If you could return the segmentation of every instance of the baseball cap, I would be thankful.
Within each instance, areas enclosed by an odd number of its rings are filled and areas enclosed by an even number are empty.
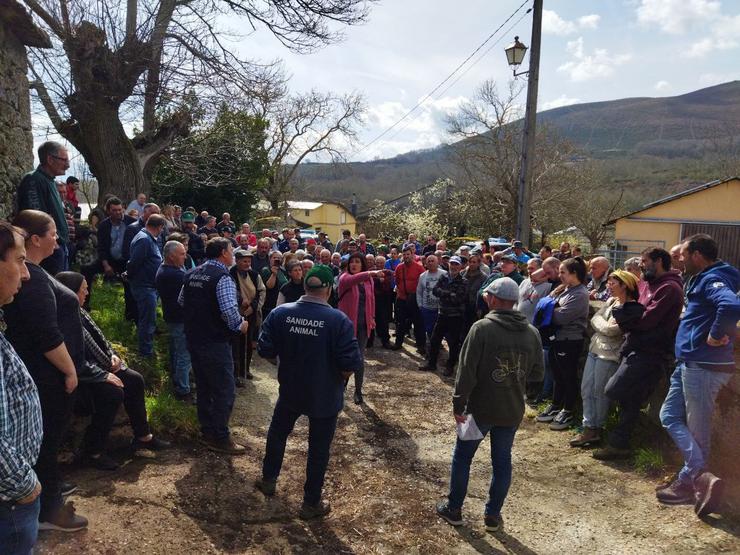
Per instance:
[[[316,244],[316,240],[312,238],[310,238],[306,240],[306,244],[309,245],[314,245]]]
[[[307,289],[318,289],[328,287],[333,285],[333,280],[334,278],[333,273],[329,266],[318,264],[309,269],[306,275],[304,284]]]
[[[518,262],[516,256],[511,254],[508,254],[501,257],[501,261],[510,261],[516,264]]]
[[[191,212],[184,212],[181,217],[181,221],[187,223],[193,223],[195,220],[195,214]]]
[[[253,252],[247,249],[241,248],[237,248],[233,253],[235,259],[238,259],[246,257],[251,257],[253,256]]]
[[[523,244],[522,241],[517,240],[515,241],[514,241],[512,246],[515,248],[523,248]]]
[[[518,301],[519,297],[519,287],[513,279],[507,277],[503,277],[495,280],[485,288],[484,292],[489,294],[502,300],[511,301]]]
[[[456,263],[462,265],[462,259],[458,256],[451,256],[449,259],[449,263]]]

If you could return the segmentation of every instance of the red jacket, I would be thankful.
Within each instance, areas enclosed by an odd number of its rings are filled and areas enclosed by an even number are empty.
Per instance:
[[[395,272],[395,276],[397,295],[397,299],[406,300],[408,296],[415,297],[419,278],[421,274],[425,271],[424,267],[418,262],[411,262],[410,264],[402,263],[397,266]]]

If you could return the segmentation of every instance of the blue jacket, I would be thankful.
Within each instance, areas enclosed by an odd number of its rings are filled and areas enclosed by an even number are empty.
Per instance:
[[[358,370],[362,364],[362,359],[352,323],[346,315],[325,303],[304,295],[297,302],[284,304],[272,310],[260,328],[258,352],[264,358],[278,358],[279,401],[295,411],[313,417],[323,418],[334,416],[343,409],[345,382],[340,372]]]
[[[129,282],[134,286],[156,288],[156,274],[163,260],[162,255],[159,249],[156,238],[149,233],[146,229],[142,229],[134,238],[131,243],[130,250],[130,257],[126,266]]]
[[[735,366],[733,352],[737,323],[740,318],[740,298],[738,294],[740,287],[740,272],[732,266],[719,260],[699,274],[690,278],[685,285],[685,299],[686,307],[677,332],[675,347],[675,357],[684,362],[692,362],[708,369],[733,371]],[[728,335],[730,341],[726,346],[712,347],[705,343],[709,334],[716,340]]]

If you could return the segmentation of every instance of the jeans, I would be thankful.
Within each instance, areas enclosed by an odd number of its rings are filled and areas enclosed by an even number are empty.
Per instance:
[[[428,338],[431,335],[438,317],[438,309],[432,309],[420,307],[421,314],[425,332]]]
[[[16,504],[9,502],[0,502],[0,553],[7,555],[30,555],[37,540],[39,522],[40,496],[32,502],[27,504]]]
[[[230,342],[218,342],[205,344],[189,345],[189,349],[193,368],[198,387],[197,402],[197,412],[202,434],[207,437],[218,440],[228,439],[230,434],[228,425],[235,398],[235,384],[232,351]]]
[[[572,411],[576,408],[578,397],[578,364],[584,340],[566,340],[553,342],[549,350],[549,360],[554,381],[553,394],[553,404],[554,408]]]
[[[517,427],[507,427],[478,425],[483,437],[490,432],[491,444],[491,457],[493,472],[489,489],[488,501],[485,506],[485,514],[499,516],[510,486],[512,474],[511,452]],[[461,509],[467,492],[471,462],[482,440],[475,440],[463,441],[458,438],[453,453],[450,482],[449,507],[454,510]]]
[[[689,368],[683,363],[679,363],[671,376],[669,392],[662,406],[660,414],[661,423],[671,437],[684,458],[684,465],[679,474],[679,480],[686,485],[692,485],[694,480],[705,470],[710,452],[712,414],[716,398],[720,389],[732,379],[732,373],[715,372],[697,368]]]
[[[137,328],[138,344],[138,349],[141,356],[149,357],[153,355],[153,348],[154,334],[156,327],[157,290],[155,288],[131,284],[131,292],[136,302],[138,314]]]
[[[306,471],[306,480],[304,486],[304,503],[314,506],[320,502],[325,475],[330,455],[330,448],[336,428],[337,415],[321,418],[309,417],[309,428],[308,449]],[[267,480],[276,481],[280,473],[284,455],[287,439],[292,431],[300,413],[290,409],[278,398],[268,432],[265,456],[262,470],[263,478]]]
[[[174,389],[176,394],[183,395],[188,394],[190,390],[189,376],[191,365],[190,355],[187,346],[184,329],[184,323],[168,322],[169,347],[170,361],[172,372],[172,378]]]
[[[428,356],[428,365],[432,368],[436,368],[438,358],[441,347],[441,343],[443,338],[447,339],[449,350],[449,357],[447,363],[447,367],[452,369],[458,361],[461,344],[460,340],[463,323],[463,316],[451,316],[440,313],[434,327],[430,340],[430,346]]]
[[[599,428],[603,427],[608,414],[611,402],[604,392],[605,386],[618,367],[618,362],[601,358],[589,351],[586,361],[581,382],[581,394],[583,402],[583,428]]]

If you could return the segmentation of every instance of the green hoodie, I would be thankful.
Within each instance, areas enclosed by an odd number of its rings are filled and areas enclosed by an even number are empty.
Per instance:
[[[493,310],[482,319],[473,324],[463,344],[453,397],[453,410],[455,414],[471,413],[478,424],[508,427],[514,427],[520,424],[524,414],[524,396],[527,382],[542,381],[544,374],[543,352],[539,333],[528,321],[525,315],[515,310]]]

